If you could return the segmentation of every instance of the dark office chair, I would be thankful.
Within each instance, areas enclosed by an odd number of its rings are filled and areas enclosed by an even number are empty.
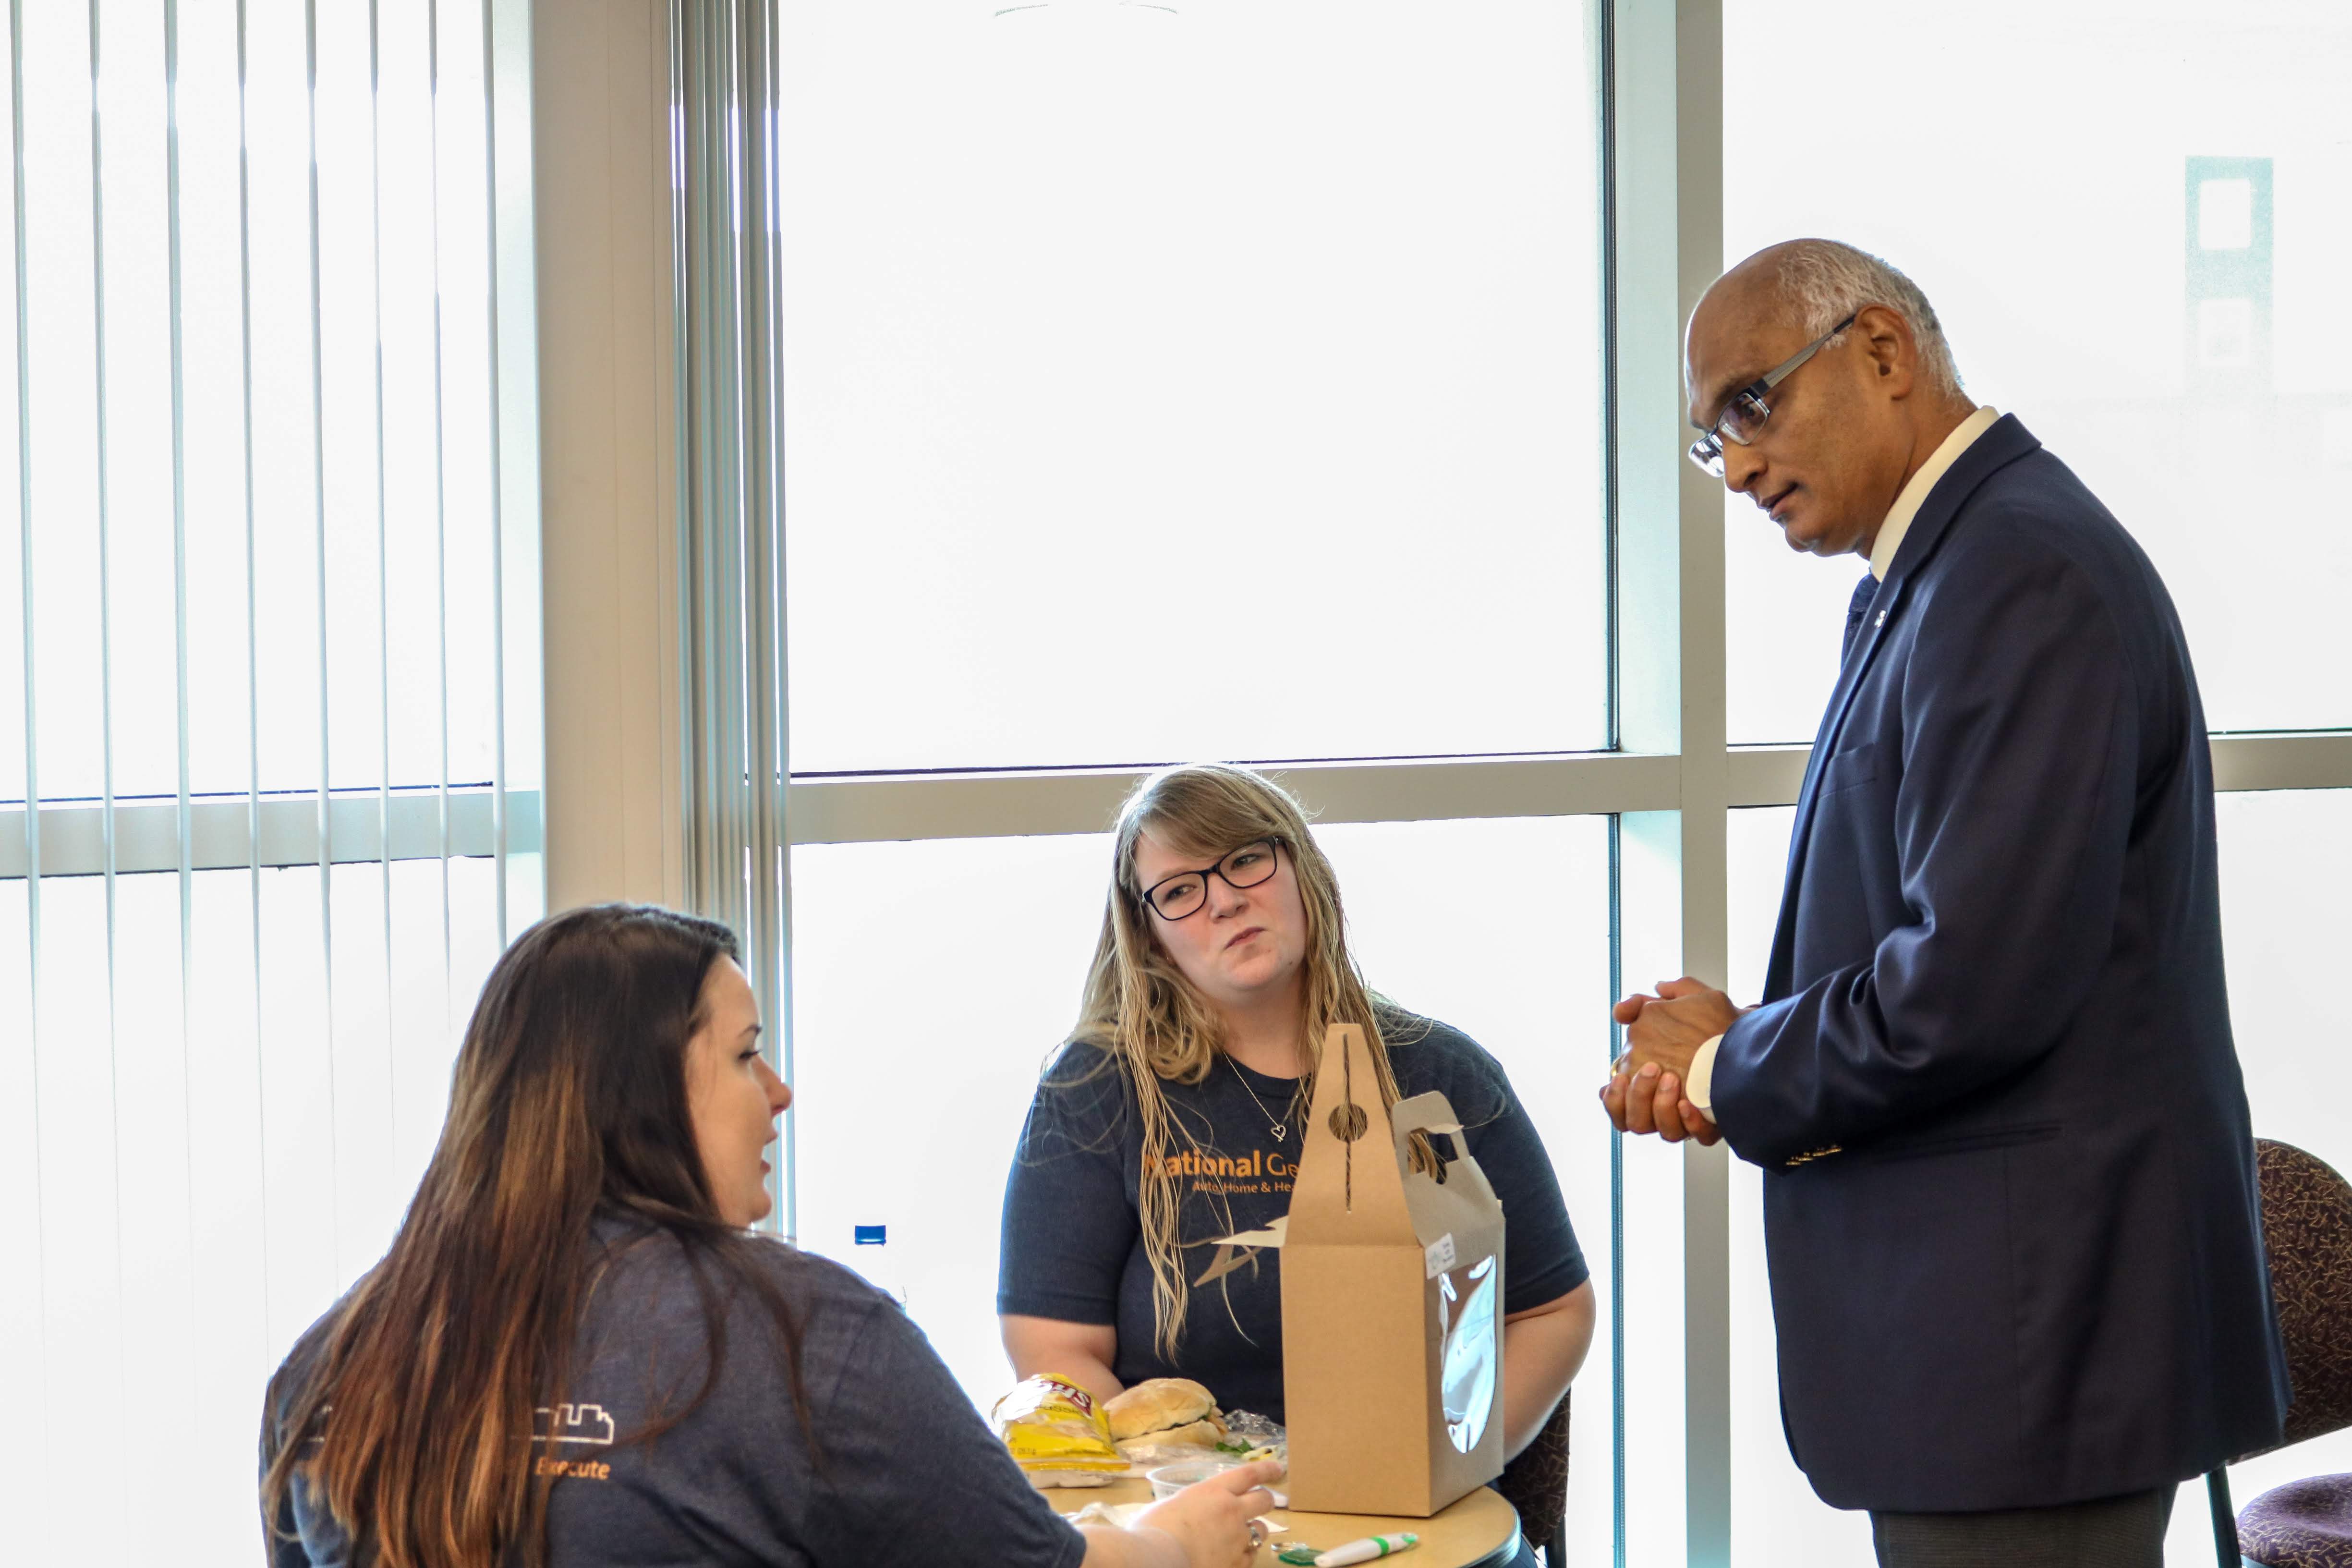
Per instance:
[[[2293,1391],[2281,1447],[2352,1426],[2352,1184],[2323,1161],[2290,1144],[2258,1139],[2257,1155],[2265,1243]],[[2226,1568],[2352,1568],[2352,1474],[2313,1478],[2273,1489],[2232,1516],[2225,1468],[2208,1476],[2218,1561]]]
[[[1530,1445],[1508,1463],[1494,1487],[1518,1513],[1523,1538],[1543,1552],[1546,1568],[1559,1568],[1565,1558],[1565,1509],[1570,1464],[1570,1394],[1564,1394],[1554,1412]]]

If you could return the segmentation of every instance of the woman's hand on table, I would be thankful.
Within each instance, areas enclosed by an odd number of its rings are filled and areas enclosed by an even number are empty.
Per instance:
[[[1282,1466],[1268,1459],[1222,1472],[1139,1512],[1128,1531],[1089,1530],[1087,1568],[1111,1568],[1111,1564],[1149,1563],[1155,1568],[1244,1568],[1255,1561],[1265,1536],[1254,1520],[1274,1505],[1266,1485],[1282,1475]],[[1129,1541],[1112,1542],[1102,1538],[1127,1534]],[[1132,1556],[1122,1548],[1143,1548]]]

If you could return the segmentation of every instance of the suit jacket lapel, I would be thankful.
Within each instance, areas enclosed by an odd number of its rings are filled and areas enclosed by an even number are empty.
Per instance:
[[[1856,689],[1900,608],[1908,584],[1933,555],[1966,501],[1995,471],[2039,448],[2039,443],[2013,415],[2001,417],[1970,446],[1935,486],[1917,512],[1874,600],[1855,646],[1843,663],[1811,752],[1797,806],[1784,881],[1784,889],[1762,1000],[1777,1000],[1792,990],[1795,921],[1804,856],[1818,802],[1818,782],[1827,758],[1834,752]]]

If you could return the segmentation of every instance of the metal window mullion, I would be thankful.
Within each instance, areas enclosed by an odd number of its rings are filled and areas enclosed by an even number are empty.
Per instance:
[[[673,356],[679,424],[677,534],[680,542],[682,605],[680,616],[684,790],[681,801],[686,830],[686,891],[689,904],[698,907],[713,878],[701,816],[708,779],[707,649],[709,594],[709,567],[698,524],[704,504],[706,426],[698,347],[701,331],[700,251],[691,190],[698,167],[698,80],[685,0],[672,0],[670,10],[673,72],[671,139],[677,163],[673,175],[677,331]]]
[[[740,626],[741,559],[739,519],[737,387],[733,353],[736,327],[726,202],[713,196],[729,189],[731,151],[725,124],[722,22],[717,4],[701,5],[706,142],[701,210],[709,320],[704,348],[712,394],[704,413],[712,428],[709,503],[703,525],[719,584],[712,626],[714,691],[714,799],[717,913],[739,931],[742,930],[743,853],[739,815],[743,765]]]
[[[670,0],[668,10],[671,81],[669,140],[672,150],[671,197],[673,237],[673,370],[677,426],[677,527],[682,601],[679,620],[681,809],[685,827],[684,879],[688,903],[695,907],[709,879],[698,816],[708,770],[703,753],[704,713],[705,560],[695,524],[701,504],[703,426],[699,415],[697,293],[693,271],[698,257],[689,193],[690,171],[694,168],[690,47],[684,0]]]
[[[1628,967],[1664,963],[1719,983],[1725,951],[1728,768],[1724,738],[1723,540],[1719,494],[1689,481],[1673,430],[1680,422],[1679,327],[1692,301],[1721,267],[1721,0],[1675,0],[1675,5],[1612,1],[1607,31],[1610,298],[1615,338],[1607,392],[1617,442],[1609,464],[1616,508],[1614,609],[1616,724],[1619,744],[1674,756],[1677,783],[1670,806],[1623,821],[1622,885],[1631,907],[1620,911]],[[1639,1559],[1650,1532],[1681,1527],[1681,1553],[1694,1568],[1715,1568],[1730,1556],[1730,1426],[1727,1405],[1727,1171],[1722,1152],[1686,1146],[1672,1172],[1635,1154],[1624,1163],[1627,1215],[1672,1203],[1679,1233],[1677,1268],[1618,1286],[1678,1293],[1684,1322],[1679,1378],[1681,1519],[1630,1510],[1624,1520],[1628,1555]],[[1627,1441],[1665,1413],[1629,1403]],[[1637,1216],[1625,1249],[1638,1271],[1648,1238]],[[1631,1311],[1628,1336],[1643,1332],[1643,1315]]]
[[[696,5],[688,111],[695,132],[696,164],[688,170],[689,203],[698,277],[697,351],[701,397],[697,412],[699,453],[698,501],[694,525],[708,579],[702,631],[704,718],[701,743],[707,771],[699,805],[709,875],[700,896],[710,912],[731,922],[727,823],[730,766],[726,627],[731,607],[731,579],[723,520],[726,431],[724,372],[716,348],[722,328],[709,190],[721,162],[711,103],[715,94],[710,5]]]
[[[692,639],[694,787],[687,803],[693,848],[690,898],[698,908],[708,908],[719,883],[719,859],[709,826],[711,800],[719,773],[713,760],[714,725],[720,706],[713,692],[718,652],[713,629],[719,583],[708,522],[712,508],[713,437],[711,410],[716,401],[707,348],[709,340],[709,258],[699,195],[707,164],[705,109],[707,74],[699,9],[681,11],[680,51],[685,87],[679,110],[687,162],[680,185],[687,247],[688,330],[682,343],[692,446],[688,458],[688,510],[680,524],[693,555],[693,596],[687,606]]]
[[[733,331],[719,205],[711,194],[727,179],[728,148],[724,132],[716,4],[705,2],[699,8],[705,137],[705,164],[699,208],[709,320],[702,346],[710,393],[702,415],[711,429],[707,504],[701,523],[719,587],[711,626],[713,795],[710,802],[715,836],[714,912],[740,931],[740,866],[734,816],[740,766],[735,742],[740,731],[740,654],[735,641],[740,554],[730,516],[736,499],[731,483],[735,435],[730,406],[733,387],[727,346]]]
[[[744,555],[740,280],[735,241],[738,147],[732,121],[732,56],[727,41],[730,5],[710,4],[704,5],[711,131],[712,175],[706,186],[706,239],[714,271],[713,304],[718,326],[710,349],[719,394],[711,411],[719,431],[713,515],[726,588],[719,632],[723,709],[717,731],[721,742],[720,807],[722,876],[728,920],[740,931],[746,931],[747,855],[744,805],[748,767],[745,742]]]
[[[728,579],[723,536],[718,523],[725,502],[719,481],[724,435],[723,390],[713,346],[719,332],[709,193],[714,161],[709,6],[690,8],[691,26],[687,39],[687,91],[684,114],[688,157],[685,184],[692,322],[688,346],[695,401],[691,413],[695,441],[692,509],[686,521],[697,555],[696,648],[698,788],[689,804],[700,881],[695,896],[698,906],[723,918],[727,911],[728,837],[724,830],[724,795],[727,775],[725,649],[723,637]]]
[[[719,523],[729,589],[721,630],[726,710],[719,731],[724,741],[723,820],[730,923],[748,937],[749,845],[747,801],[750,762],[747,744],[746,541],[741,284],[739,245],[741,145],[738,128],[734,53],[730,40],[733,5],[706,5],[710,56],[716,176],[710,189],[721,198],[708,204],[712,255],[720,279],[716,297],[722,323],[713,358],[721,381],[721,395],[714,411],[721,425]]]
[[[1600,300],[1601,440],[1605,667],[1605,737],[1610,751],[1622,749],[1623,732],[1621,669],[1621,489],[1619,462],[1617,236],[1616,0],[1601,0],[1593,9]],[[1623,1135],[1612,1130],[1609,1152],[1610,1253],[1609,1352],[1611,1373],[1610,1429],[1612,1551],[1614,1568],[1627,1566],[1626,1326],[1623,1292],[1625,1196]],[[1623,910],[1622,815],[1608,816],[1609,1001],[1622,995]],[[1612,1019],[1608,1039],[1612,1062],[1622,1048],[1622,1028]]]
[[[770,731],[762,746],[761,794],[766,814],[761,853],[764,886],[772,900],[764,948],[773,976],[767,999],[781,1077],[789,1083],[795,1075],[792,973],[792,877],[785,817],[790,753],[786,581],[785,470],[782,326],[781,84],[777,11],[763,5],[751,48],[758,89],[753,102],[762,166],[757,186],[761,206],[753,230],[763,264],[760,269],[761,418],[756,426],[765,456],[761,525],[771,558],[760,579],[765,599],[758,622],[765,639],[761,667],[769,686],[761,706]],[[789,1107],[785,1116],[779,1210],[784,1234],[797,1237],[797,1135]]]
[[[679,664],[688,684],[679,715],[685,733],[686,789],[682,803],[687,836],[687,902],[698,909],[714,876],[705,803],[710,772],[708,695],[710,691],[710,564],[701,534],[708,471],[708,430],[702,409],[709,402],[701,352],[701,234],[691,192],[701,175],[701,121],[698,118],[698,76],[684,0],[674,0],[669,8],[674,108],[670,108],[670,142],[677,150],[677,171],[673,174],[675,224],[677,227],[677,534],[686,598],[679,620]]]
[[[1678,479],[1680,626],[1679,682],[1683,797],[1681,829],[1682,930],[1685,972],[1726,984],[1729,930],[1727,868],[1728,779],[1724,529],[1721,489],[1689,465],[1661,454]],[[1733,1554],[1728,1150],[1684,1145],[1685,1497],[1687,1552],[1691,1568],[1728,1563]],[[1676,328],[1723,268],[1722,0],[1677,0],[1675,28]]]
[[[1627,1463],[1625,1452],[1627,1353],[1624,1277],[1626,1263],[1625,1229],[1624,1134],[1612,1129],[1610,1150],[1610,1247],[1611,1485],[1612,1553],[1613,1568],[1627,1568]],[[1622,813],[1607,817],[1607,838],[1610,919],[1608,983],[1611,1006],[1623,994],[1623,826]],[[1613,1023],[1610,1026],[1612,1063],[1622,1047],[1622,1026]]]
[[[1616,0],[1599,0],[1592,12],[1596,137],[1600,303],[1600,471],[1602,531],[1605,738],[1608,750],[1623,746],[1620,635],[1621,526],[1620,410],[1617,391],[1620,346],[1618,332],[1618,174],[1616,106]],[[1621,1504],[1616,1545],[1621,1568],[1624,1551]]]
[[[676,381],[684,783],[688,902],[736,929],[783,1071],[790,1076],[788,782],[783,590],[780,291],[774,7],[765,0],[673,0],[667,10],[670,48],[674,367]],[[780,1228],[794,1226],[790,1123],[783,1167],[775,1179]]]
[[[697,626],[691,608],[699,582],[692,524],[693,427],[688,359],[691,338],[688,281],[686,81],[683,0],[666,0],[665,27],[667,94],[665,105],[665,141],[667,148],[672,410],[672,502],[677,589],[682,601],[677,625],[678,743],[675,768],[685,829],[681,871],[689,903],[700,879],[698,841],[692,824],[700,773],[698,747],[698,687],[696,671]]]
[[[782,510],[779,224],[774,11],[765,4],[752,4],[738,35],[744,171],[741,226],[745,258],[747,495],[750,703],[751,919],[758,965],[754,979],[782,1078],[793,1076],[789,1014],[788,867],[783,857],[784,690],[782,673]],[[782,1157],[771,1177],[775,1223],[789,1237],[797,1231],[793,1131],[788,1110]]]

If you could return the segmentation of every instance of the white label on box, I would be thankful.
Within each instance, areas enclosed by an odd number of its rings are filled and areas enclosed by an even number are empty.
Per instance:
[[[1456,1261],[1456,1250],[1454,1236],[1448,1232],[1425,1247],[1425,1278],[1433,1279],[1454,1268]]]

